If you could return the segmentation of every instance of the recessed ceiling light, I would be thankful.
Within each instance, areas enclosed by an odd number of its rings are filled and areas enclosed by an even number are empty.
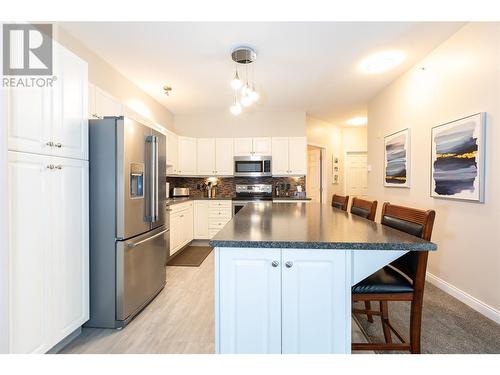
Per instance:
[[[356,117],[346,121],[346,124],[353,126],[359,126],[366,125],[367,123],[367,118],[365,117]]]
[[[364,72],[372,74],[373,73],[380,73],[391,69],[403,62],[406,56],[403,52],[399,51],[385,51],[369,56],[360,62],[359,68]]]

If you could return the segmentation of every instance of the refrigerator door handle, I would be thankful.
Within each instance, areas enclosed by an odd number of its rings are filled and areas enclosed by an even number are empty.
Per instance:
[[[149,154],[147,162],[148,163],[149,185],[149,189],[147,189],[148,198],[146,201],[146,221],[150,222],[154,222],[158,220],[157,213],[158,185],[157,187],[158,182],[157,171],[158,167],[157,158],[157,141],[158,141],[156,136],[149,136],[146,138],[146,142],[149,146]]]
[[[128,242],[126,243],[127,247],[132,248],[136,247],[148,241],[160,236],[169,231],[169,229],[166,229],[146,239],[136,242]]]
[[[158,151],[159,141],[157,136],[154,136],[153,142],[154,148],[154,174],[155,178],[154,193],[154,216],[153,221],[158,221],[159,219],[159,163],[159,153]]]

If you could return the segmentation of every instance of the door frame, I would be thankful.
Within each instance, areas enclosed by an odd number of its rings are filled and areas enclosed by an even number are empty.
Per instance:
[[[343,176],[343,180],[344,180],[343,184],[343,188],[345,195],[348,195],[347,186],[347,159],[349,155],[357,155],[361,154],[366,156],[368,158],[368,154],[367,150],[364,150],[354,149],[352,150],[345,150],[344,155],[344,165],[343,172],[344,170]],[[368,159],[367,160],[367,166],[368,164]],[[368,170],[367,168],[367,172],[368,174]]]
[[[326,167],[327,163],[327,149],[325,145],[311,142],[307,142],[307,146],[315,147],[320,149],[321,155],[320,153],[321,159],[321,168],[320,172],[321,176],[321,188],[320,186],[321,191],[320,198],[321,202],[319,203],[323,204],[327,202],[327,171]],[[306,194],[307,192],[307,173],[306,175]],[[308,165],[309,160],[307,160],[307,169]]]

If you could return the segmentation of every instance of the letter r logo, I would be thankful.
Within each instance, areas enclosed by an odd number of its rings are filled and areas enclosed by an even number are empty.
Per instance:
[[[52,37],[52,24],[3,24],[3,44],[4,48],[3,55],[3,75],[52,75],[53,67],[52,50],[53,52]]]

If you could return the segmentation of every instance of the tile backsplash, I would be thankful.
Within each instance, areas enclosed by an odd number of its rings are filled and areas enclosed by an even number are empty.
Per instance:
[[[275,184],[290,184],[289,194],[291,195],[297,190],[297,186],[300,184],[305,192],[305,176],[299,177],[257,177],[253,178],[241,177],[231,177],[217,178],[217,192],[216,196],[220,197],[229,198],[235,196],[235,185],[240,184],[271,184],[273,187],[273,196]],[[200,185],[208,181],[208,177],[172,177],[170,176],[165,179],[170,184],[170,188],[177,187],[186,187],[190,188],[190,193],[192,197],[199,197],[206,196],[206,191],[199,189]]]

